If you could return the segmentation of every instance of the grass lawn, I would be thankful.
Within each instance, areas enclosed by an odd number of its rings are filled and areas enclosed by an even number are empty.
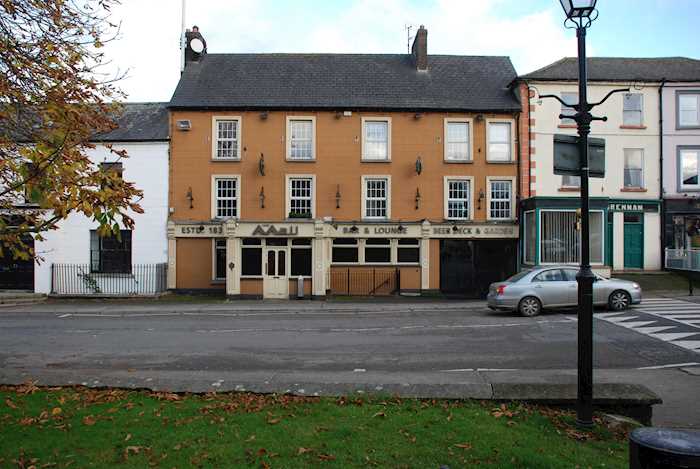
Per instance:
[[[501,406],[485,402],[430,401],[392,398],[306,398],[240,393],[197,395],[180,395],[142,391],[94,390],[83,388],[38,388],[30,383],[17,387],[0,387],[0,467],[100,467],[157,467],[172,468],[201,467],[398,467],[437,468],[441,467],[548,468],[627,467],[626,430],[611,431],[599,424],[594,433],[580,433],[574,427],[571,413],[514,404]]]

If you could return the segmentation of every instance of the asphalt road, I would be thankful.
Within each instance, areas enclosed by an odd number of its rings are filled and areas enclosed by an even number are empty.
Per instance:
[[[576,358],[576,313],[569,311],[550,313],[534,318],[523,318],[513,314],[491,312],[478,302],[354,303],[300,302],[244,302],[201,304],[82,302],[52,302],[44,304],[0,309],[0,382],[12,383],[34,378],[45,384],[85,384],[95,386],[111,385],[199,391],[237,389],[323,393],[342,384],[377,391],[422,385],[448,395],[449,385],[471,386],[476,397],[485,381],[497,379],[563,381],[575,380]],[[700,411],[695,403],[700,387],[700,353],[627,326],[610,316],[595,321],[595,364],[597,381],[627,381],[646,385],[666,399],[655,423],[700,426]]]

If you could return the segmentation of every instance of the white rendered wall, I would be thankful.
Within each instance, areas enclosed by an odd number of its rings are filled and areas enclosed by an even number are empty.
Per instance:
[[[661,270],[661,240],[660,213],[644,213],[644,242],[643,247],[644,251],[643,256],[644,266],[644,270]]]
[[[144,210],[143,214],[130,213],[136,223],[132,233],[132,264],[167,263],[167,247],[166,226],[168,214],[168,142],[149,142],[147,143],[113,143],[114,149],[125,149],[130,157],[122,159],[124,180],[133,182],[137,188],[143,190],[143,198],[139,203]],[[51,263],[90,264],[90,230],[97,228],[98,224],[85,216],[78,214],[73,214],[59,224],[59,229],[45,234],[45,240],[35,243],[36,253],[44,259],[40,264],[35,266],[35,291],[41,293],[51,293]],[[90,159],[96,163],[118,161],[117,155],[112,154],[105,146],[99,145],[89,152]]]
[[[615,212],[613,215],[613,270],[624,270],[624,214],[621,212]]]

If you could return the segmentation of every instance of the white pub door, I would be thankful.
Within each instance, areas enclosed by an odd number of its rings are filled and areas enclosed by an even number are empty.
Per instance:
[[[288,299],[289,295],[289,282],[287,274],[287,248],[267,248],[265,252],[265,265],[263,281],[263,297],[267,299]]]

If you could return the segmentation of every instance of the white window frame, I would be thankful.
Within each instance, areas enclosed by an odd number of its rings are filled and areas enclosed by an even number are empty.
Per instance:
[[[622,109],[622,123],[623,127],[644,127],[644,97],[643,93],[631,93],[624,93],[622,99],[623,104]],[[639,96],[640,102],[639,119],[639,123],[634,123],[630,124],[625,121],[625,108],[626,96],[630,96],[635,95]]]
[[[242,144],[241,146],[242,138],[242,116],[228,116],[218,115],[216,116],[212,116],[212,135],[211,133],[212,160],[221,161],[240,161],[242,156],[241,152]],[[217,145],[218,141],[218,121],[236,121],[237,123],[236,158],[218,157]]]
[[[486,163],[513,163],[515,154],[515,146],[517,131],[514,119],[486,119],[486,142],[485,146],[486,154]],[[510,143],[509,160],[492,160],[489,154],[491,124],[510,124]]]
[[[623,148],[623,188],[637,189],[641,189],[645,188],[645,153],[643,148]],[[624,175],[627,170],[627,166],[628,152],[634,152],[639,152],[641,156],[640,166],[641,174],[641,185],[637,186],[625,186]]]
[[[561,99],[566,102],[565,95],[576,96],[573,104],[578,103],[578,92],[570,91],[563,91],[559,94]],[[559,124],[561,126],[576,126],[576,123],[571,116],[563,119],[560,119]],[[576,110],[573,108],[562,105],[560,107],[560,114],[570,113],[575,114]]]
[[[212,238],[212,282],[221,282],[226,280],[226,275],[220,278],[216,276],[216,265],[217,241],[224,241],[224,253],[228,249],[227,242],[227,238]]]
[[[363,175],[361,178],[361,188],[362,218],[366,220],[391,220],[391,175]],[[378,179],[382,179],[386,180],[386,217],[373,217],[367,216],[367,209],[366,205],[367,197],[367,181],[372,180],[376,180]]]
[[[291,211],[291,201],[292,197],[291,192],[291,181],[297,179],[311,179],[311,219],[316,218],[316,176],[313,174],[287,174],[285,178],[286,192],[286,209],[284,218],[288,218]]]
[[[536,232],[536,239],[537,265],[577,265],[580,260],[580,252],[578,253],[579,261],[571,263],[543,262],[541,260],[543,251],[541,246],[543,230],[542,229],[542,214],[545,212],[575,212],[577,209],[540,209],[536,218],[537,227]],[[591,265],[604,265],[605,261],[606,243],[605,235],[606,227],[605,210],[590,210],[590,213],[601,213],[601,229],[600,233],[601,237],[601,262],[595,262],[591,261]],[[579,250],[581,246],[581,243],[579,243]]]
[[[391,117],[373,116],[368,117],[362,117],[361,122],[361,160],[364,162],[387,162],[391,161],[392,133],[392,121]],[[366,122],[387,122],[387,156],[385,159],[369,158],[366,155]]]
[[[316,161],[316,116],[286,116],[286,161],[301,162]],[[312,125],[312,135],[311,139],[312,147],[312,154],[311,158],[292,158],[291,153],[292,136],[291,129],[291,125],[292,121],[310,121]]]
[[[241,200],[242,192],[241,179],[240,175],[216,174],[211,176],[211,219],[241,219]],[[236,216],[232,217],[219,217],[217,213],[217,180],[236,179]]]
[[[474,197],[474,178],[471,176],[443,176],[443,216],[445,220],[460,221],[468,221],[473,219],[474,203],[473,205]],[[466,181],[469,183],[469,187],[467,205],[467,218],[453,217],[449,217],[448,203],[449,195],[449,181]]]
[[[536,210],[530,210],[524,212],[522,219],[523,227],[523,264],[528,265],[534,265],[537,260],[538,247],[537,218],[537,214]],[[535,224],[534,235],[534,252],[530,252],[528,248],[528,230],[530,224]],[[531,222],[528,223],[528,214],[532,214]]]
[[[678,178],[679,192],[696,192],[700,191],[700,146],[679,146],[677,149],[677,170]],[[684,152],[693,152],[697,154],[698,174],[698,184],[683,184],[683,174],[682,159]]]
[[[486,179],[486,184],[487,194],[486,198],[487,220],[514,220],[515,190],[515,185],[516,177],[506,177],[488,176]],[[493,182],[506,182],[510,182],[510,205],[509,216],[505,218],[499,217],[491,217],[491,186]]]
[[[443,148],[443,161],[450,163],[464,163],[473,161],[473,118],[444,118],[444,125]],[[462,124],[467,124],[467,155],[466,159],[456,159],[448,157],[448,126],[453,123]]]
[[[573,189],[580,190],[580,180],[580,176],[572,176],[574,175],[568,177],[578,177],[579,177],[579,184],[577,185],[565,184],[565,177],[567,177],[568,176],[562,176],[561,179],[561,188],[568,189]]]

